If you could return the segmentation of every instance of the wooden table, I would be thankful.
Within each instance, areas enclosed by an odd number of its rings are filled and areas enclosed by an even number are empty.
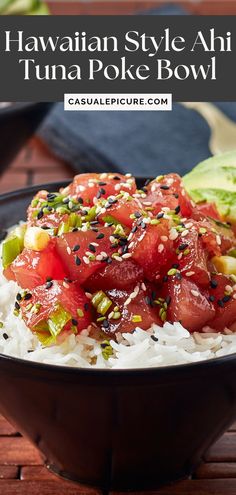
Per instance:
[[[93,489],[81,487],[72,483],[60,480],[46,470],[43,466],[40,454],[26,439],[21,437],[13,427],[4,419],[0,416],[0,495],[99,495],[99,491]],[[211,448],[206,457],[205,462],[197,471],[192,479],[180,482],[168,487],[155,491],[155,495],[236,495],[236,424]],[[33,138],[25,148],[21,151],[7,171],[0,179],[0,193],[28,185],[35,184],[72,177],[73,173],[69,166],[52,155],[39,139]]]

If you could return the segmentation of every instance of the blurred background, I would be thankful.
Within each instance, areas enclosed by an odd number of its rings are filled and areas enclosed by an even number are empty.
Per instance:
[[[187,107],[182,104],[174,104],[172,112],[64,112],[62,104],[51,105],[46,103],[33,104],[4,102],[0,104],[0,129],[1,133],[0,154],[0,193],[28,185],[50,182],[65,178],[71,178],[75,173],[82,172],[112,170],[123,172],[128,171],[140,176],[152,176],[170,171],[175,171],[181,174],[185,173],[200,161],[216,153],[236,148],[236,102],[221,102],[210,105],[205,103],[200,107]],[[0,15],[48,15],[52,14],[67,15],[149,14],[156,15],[170,14],[201,15],[236,15],[236,0],[187,0],[183,1],[137,0],[47,0],[0,0]],[[217,143],[212,146],[212,137]]]

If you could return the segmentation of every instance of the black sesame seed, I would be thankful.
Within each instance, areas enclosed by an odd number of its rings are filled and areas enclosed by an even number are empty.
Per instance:
[[[81,263],[81,261],[79,257],[77,255],[75,258],[75,262],[78,267]]]
[[[77,326],[78,325],[78,321],[76,319],[72,318],[71,323],[72,321],[72,325]]]
[[[3,337],[6,341],[9,337],[8,334],[4,332],[3,335]]]
[[[72,283],[72,280],[67,277],[64,277],[64,282],[68,283]]]
[[[156,299],[156,291],[152,291],[151,296],[153,301],[154,300]]]
[[[93,244],[89,244],[89,246],[88,247],[91,252],[95,253],[96,252],[96,248]]]
[[[48,281],[47,283],[46,281],[46,289],[50,289],[53,285],[53,282],[52,281]]]
[[[49,202],[53,202],[57,196],[57,195],[52,193],[48,193],[47,196],[47,198]]]
[[[231,296],[229,295],[225,295],[222,299],[223,303],[227,303],[231,298]]]
[[[149,179],[146,180],[144,184],[146,186],[148,186],[151,181],[150,177]]]
[[[96,195],[96,198],[99,199],[101,198],[101,194],[100,190],[99,190]]]
[[[15,304],[15,308],[18,310],[20,310],[20,306],[18,302],[16,300]]]
[[[79,204],[83,204],[83,198],[82,197],[78,197],[78,199],[77,200]]]
[[[121,180],[121,178],[117,176],[115,176],[114,175],[113,180]]]
[[[172,263],[172,268],[178,269],[179,268],[179,264],[178,263],[174,263],[173,265]]]
[[[73,228],[72,232],[77,232],[78,230],[78,228],[74,227],[76,228]]]
[[[64,200],[63,198],[63,202],[64,204],[68,204],[70,201],[70,199],[69,198],[65,198]]]
[[[224,307],[224,303],[223,300],[219,299],[220,300],[217,300],[218,307],[219,306],[223,308]]]
[[[101,195],[107,194],[106,193],[106,192],[104,188],[100,188],[99,191]]]
[[[72,248],[72,252],[75,252],[79,250],[80,249],[80,245],[77,244]]]
[[[181,280],[182,278],[182,277],[181,273],[177,273],[175,276],[175,277],[177,280]]]
[[[99,221],[97,220],[93,220],[95,221],[91,221],[90,224],[91,225],[98,225],[99,223]]]
[[[161,184],[160,189],[165,190],[169,190],[169,186],[167,185],[162,185]]]
[[[85,303],[84,306],[85,311],[88,311],[89,309],[89,304],[87,303]]]
[[[47,282],[52,281],[52,277],[46,277],[46,280]]]
[[[128,245],[126,245],[122,247],[122,254],[126,254],[128,251]]]
[[[104,320],[102,323],[102,325],[104,328],[108,328],[109,327],[109,323],[108,320]]]
[[[134,215],[136,218],[140,218],[142,216],[140,212],[136,211],[135,213],[134,211]]]
[[[21,301],[22,299],[22,297],[20,293],[19,292],[16,296],[17,301]]]
[[[209,298],[210,303],[211,302],[214,302],[215,298],[214,294],[213,296],[212,294]]]
[[[91,228],[90,230],[97,233],[98,231],[98,229],[96,228]]]
[[[178,205],[175,209],[175,213],[177,214],[180,213],[180,206]]]
[[[149,305],[151,305],[151,301],[152,302],[150,297],[149,296],[145,296],[145,302]]]
[[[106,262],[109,264],[111,264],[113,260],[111,259],[113,258],[107,257]]]
[[[44,225],[40,227],[44,230],[48,230],[51,228],[46,225]]]
[[[166,304],[169,305],[171,301],[171,297],[169,294],[165,299]]]
[[[136,226],[134,226],[131,231],[131,233],[135,233],[137,231],[138,227]]]
[[[147,228],[146,227],[146,223],[145,222],[141,222],[141,224],[140,224],[143,229]]]
[[[210,282],[210,284],[211,288],[215,289],[218,285],[218,282],[214,279],[213,278]]]
[[[164,214],[165,213],[161,212],[157,214],[156,217],[158,219],[159,219],[163,218]]]
[[[141,188],[141,192],[142,190],[145,194],[147,191],[147,187],[143,186],[145,187]]]
[[[37,215],[37,218],[38,220],[42,218],[44,214],[42,210],[40,210]]]
[[[178,251],[183,251],[188,247],[188,243],[184,243],[180,244],[178,248],[180,250]]]
[[[155,335],[151,335],[151,339],[155,342],[159,341],[158,340],[158,339]]]
[[[174,193],[173,195],[177,200],[179,197],[180,196],[176,193]]]
[[[119,245],[122,246],[126,245],[128,242],[127,238],[121,237],[119,240]]]
[[[97,183],[99,184],[97,185],[101,186],[105,186],[108,184],[105,182],[101,181]]]
[[[96,237],[96,239],[101,239],[105,237],[106,236],[102,233],[99,233]]]
[[[24,300],[30,300],[32,298],[32,294],[30,293],[26,293],[24,297]]]
[[[168,281],[168,277],[166,274],[163,278],[163,281],[164,283]]]
[[[108,198],[108,201],[111,205],[117,203],[118,200],[113,198]]]

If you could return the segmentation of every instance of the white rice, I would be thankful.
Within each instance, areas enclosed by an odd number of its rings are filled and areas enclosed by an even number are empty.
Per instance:
[[[36,362],[77,367],[114,368],[112,369],[153,367],[197,362],[234,353],[236,352],[236,334],[226,329],[225,334],[209,332],[208,328],[206,333],[197,333],[191,334],[179,323],[165,323],[163,327],[154,324],[147,332],[138,327],[133,334],[118,334],[118,343],[112,340],[110,344],[114,353],[106,360],[103,356],[100,343],[89,335],[89,330],[84,330],[79,336],[69,335],[62,343],[49,347],[43,347],[34,334],[27,328],[22,319],[13,314],[15,298],[19,288],[15,282],[7,281],[0,271],[0,321],[4,322],[0,332],[0,353]],[[8,338],[4,338],[3,334],[7,334]],[[152,336],[158,340],[154,340]]]

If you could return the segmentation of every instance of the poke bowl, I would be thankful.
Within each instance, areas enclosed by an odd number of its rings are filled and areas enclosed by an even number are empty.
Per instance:
[[[133,214],[127,215],[127,210],[132,207],[130,198],[122,210],[124,197],[117,188],[104,199],[110,206],[103,211],[105,202],[98,214],[106,217],[101,227],[94,218],[107,178],[103,174],[93,207],[81,201],[84,190],[80,188],[77,212],[81,210],[88,228],[82,230],[84,221],[69,231],[66,217],[69,204],[67,200],[57,214],[64,215],[61,230],[54,232],[55,210],[61,207],[61,195],[71,201],[70,216],[73,211],[73,196],[68,183],[54,183],[2,195],[0,199],[1,232],[7,231],[17,224],[4,241],[2,257],[6,279],[1,278],[0,381],[1,388],[0,411],[40,449],[48,468],[68,479],[110,490],[132,490],[154,488],[168,482],[190,476],[211,444],[222,434],[236,418],[236,372],[234,319],[228,317],[234,310],[234,278],[219,271],[222,256],[233,258],[234,237],[228,220],[216,216],[216,206],[200,202],[199,208],[190,198],[192,208],[191,219],[184,220],[178,206],[184,210],[188,193],[171,191],[171,201],[178,200],[168,207],[161,200],[161,210],[155,216],[137,215],[137,203]],[[152,292],[159,290],[158,274],[166,278],[161,270],[168,261],[161,256],[165,249],[157,249],[160,262],[153,289],[153,269],[144,276],[129,267],[130,256],[114,262],[114,266],[125,264],[124,268],[109,275],[111,262],[99,266],[95,273],[89,272],[90,283],[81,282],[95,319],[89,329],[82,330],[79,319],[83,320],[86,309],[70,319],[63,319],[71,309],[75,300],[78,308],[80,291],[76,286],[76,293],[70,288],[75,286],[73,271],[89,266],[87,253],[80,254],[80,263],[75,261],[83,249],[82,232],[85,239],[92,223],[93,235],[100,236],[104,252],[105,228],[109,233],[109,243],[115,244],[114,235],[121,243],[112,254],[102,254],[102,258],[115,258],[131,252],[134,239],[130,238],[128,251],[124,239],[137,232],[132,222],[146,232],[163,224],[172,211],[171,223],[181,215],[178,248],[174,249],[179,261],[168,265],[167,286],[174,276],[174,288],[171,293],[161,292],[152,296],[146,292],[151,277]],[[54,265],[47,250],[47,277],[40,271],[34,272],[35,261],[21,255],[26,248],[42,255],[45,249],[38,245],[36,252],[29,244],[36,241],[20,222],[25,219],[26,208],[30,204],[30,224],[26,227],[44,230],[60,244],[72,234],[80,237],[80,244],[66,245],[63,256],[73,256],[73,270],[65,274],[63,287],[69,291],[69,298],[61,297],[62,286],[50,271]],[[192,249],[192,227],[187,224],[198,222],[198,252],[204,235],[214,233],[216,244],[210,236],[210,249],[217,249],[214,262],[207,260],[207,269],[211,274],[210,280],[204,281],[203,259],[194,257],[197,278],[190,280],[190,285],[181,292],[182,280],[191,279],[194,268],[181,263],[180,253]],[[162,185],[163,198],[172,187],[178,187],[174,175],[160,177],[154,184]],[[35,294],[40,295],[38,277],[44,276],[44,298],[35,302]],[[19,246],[14,239],[19,236],[19,229],[24,231],[24,247],[17,253]],[[152,187],[153,181],[138,181],[138,195],[145,188]],[[138,255],[142,256],[147,244],[149,254],[153,244],[147,238]],[[39,188],[51,206],[41,203]],[[150,203],[145,196],[146,212],[152,212]],[[211,298],[223,286],[224,295]],[[94,248],[89,262],[102,262],[100,258],[93,260]],[[149,321],[154,309],[156,316],[151,326]],[[191,290],[198,290],[201,286],[201,295],[191,294]],[[89,239],[99,256],[99,246]],[[128,220],[130,227],[124,225],[124,210]],[[168,244],[163,230],[161,244]],[[117,294],[109,284],[118,285]],[[49,224],[41,224],[44,214]],[[212,280],[218,281],[218,287],[212,287]],[[151,223],[143,218],[161,221]],[[55,293],[61,305],[55,304]],[[121,286],[125,289],[125,305]],[[45,327],[46,316],[51,325]],[[218,250],[226,250],[228,254],[221,254]],[[187,242],[189,247],[178,249]],[[123,225],[123,232],[119,231],[118,225]],[[61,330],[55,337],[55,328]],[[146,251],[144,259],[150,260]],[[42,327],[41,310],[44,318]],[[224,297],[223,305],[218,303]],[[97,277],[101,270],[102,278]]]

